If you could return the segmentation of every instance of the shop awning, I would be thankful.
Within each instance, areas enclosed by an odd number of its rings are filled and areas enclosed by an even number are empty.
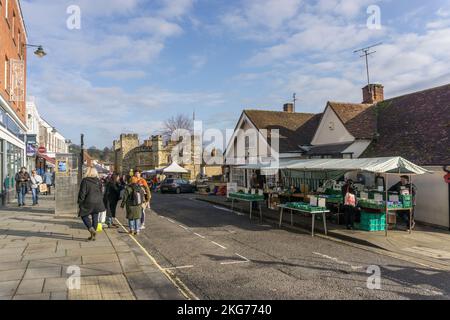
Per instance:
[[[294,160],[285,162],[281,160],[278,166],[279,169],[285,169],[309,171],[340,170],[343,171],[364,171],[378,173],[412,174],[417,175],[428,173],[432,172],[425,169],[401,157],[385,157],[381,158],[372,158],[350,159],[314,159]],[[246,169],[255,169],[255,165],[239,167]],[[260,165],[258,169],[270,168],[270,166],[266,166]]]
[[[37,153],[36,157],[45,159],[48,162],[54,165],[55,165],[56,161],[56,159],[54,158],[49,157],[48,155]]]

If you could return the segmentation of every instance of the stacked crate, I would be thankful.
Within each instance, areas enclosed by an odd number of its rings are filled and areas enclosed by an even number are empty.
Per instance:
[[[361,229],[361,230],[374,232],[375,231],[384,231],[386,226],[386,218],[385,214],[381,213],[377,213],[367,212],[362,211],[361,214],[361,220],[359,228]]]

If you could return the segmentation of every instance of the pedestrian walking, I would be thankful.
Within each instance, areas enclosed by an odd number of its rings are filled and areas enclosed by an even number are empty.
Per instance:
[[[52,172],[51,174],[51,169],[48,169],[48,171],[44,173],[44,175],[43,179],[45,184],[46,184],[47,188],[47,192],[44,194],[49,195],[51,195],[51,188],[53,183]]]
[[[142,212],[141,219],[140,224],[141,222],[141,228],[139,229],[145,229],[145,222],[146,214],[145,210],[149,207],[151,198],[151,192],[147,182],[141,175],[141,170],[137,169],[136,168],[134,175],[138,180],[138,183],[142,188],[145,194],[144,199],[145,197],[144,202],[142,205]]]
[[[345,184],[341,189],[342,194],[344,202],[344,214],[346,226],[348,230],[353,230],[354,226],[354,221],[356,213],[356,195],[355,190],[353,186],[353,181],[350,179],[348,179]]]
[[[139,234],[141,229],[140,224],[142,212],[142,206],[145,200],[144,190],[139,184],[139,179],[136,177],[132,177],[129,185],[125,188],[121,204],[121,208],[126,207],[126,216],[129,222],[130,234],[137,235]]]
[[[16,187],[16,189],[18,197],[18,206],[21,207],[21,206],[25,206],[25,197],[28,190],[29,185],[30,181],[30,176],[25,167],[22,167],[20,171],[15,175]]]
[[[103,196],[101,183],[96,169],[91,167],[87,170],[86,174],[81,183],[78,196],[79,214],[91,235],[88,239],[90,241],[96,241],[96,232],[98,225],[98,221],[99,213],[105,211],[105,207],[103,201]]]
[[[112,227],[117,228],[118,226],[114,222],[116,215],[116,211],[117,205],[120,199],[120,194],[121,190],[120,179],[119,175],[114,174],[107,180],[105,188],[104,201],[106,209],[106,223],[110,229]]]
[[[32,195],[33,206],[34,206],[38,205],[38,201],[39,189],[40,186],[43,182],[43,180],[41,176],[37,174],[36,170],[32,170],[32,173],[30,178]]]

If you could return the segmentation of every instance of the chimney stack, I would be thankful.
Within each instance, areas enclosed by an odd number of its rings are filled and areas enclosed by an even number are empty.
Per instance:
[[[363,102],[361,103],[368,104],[374,104],[379,102],[384,101],[384,87],[380,84],[371,84],[366,86],[362,89],[363,91]]]
[[[284,103],[283,110],[285,112],[290,113],[294,113],[294,104],[292,103],[286,103],[285,105]]]

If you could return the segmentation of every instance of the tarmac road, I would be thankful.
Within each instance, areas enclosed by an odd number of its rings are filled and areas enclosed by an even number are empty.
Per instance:
[[[201,299],[237,299],[241,300],[264,299],[450,299],[450,273],[425,267],[318,237],[312,238],[310,234],[279,229],[274,225],[266,222],[260,223],[256,218],[250,222],[248,215],[239,215],[227,209],[196,200],[194,194],[153,194],[152,210],[147,210],[147,228],[136,238],[158,262],[161,266],[170,270],[193,292]],[[367,272],[370,266],[381,271],[380,289],[368,289],[368,279],[372,274]],[[124,222],[124,214],[119,210],[119,219]],[[371,278],[369,283],[376,285],[376,281]]]

